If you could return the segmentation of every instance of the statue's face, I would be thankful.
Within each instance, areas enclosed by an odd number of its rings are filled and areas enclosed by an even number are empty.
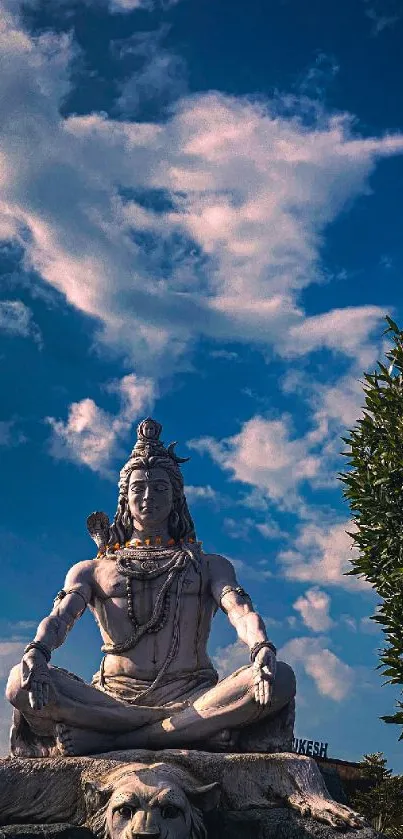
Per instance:
[[[160,782],[144,785],[138,780],[133,779],[123,785],[113,793],[107,812],[107,832],[109,839],[128,839],[128,837],[141,837],[159,839],[189,839],[191,832],[190,805],[183,791],[174,784]]]
[[[167,472],[160,468],[153,468],[147,471],[142,469],[134,470],[130,476],[128,490],[128,502],[130,511],[134,520],[149,528],[158,528],[166,522],[172,509],[173,497],[172,487]]]

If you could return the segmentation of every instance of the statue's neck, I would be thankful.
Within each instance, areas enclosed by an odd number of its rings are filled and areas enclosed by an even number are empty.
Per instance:
[[[133,523],[133,532],[130,540],[138,539],[144,542],[147,539],[149,539],[154,542],[156,539],[161,540],[161,544],[166,544],[170,538],[167,523],[163,523],[160,527],[148,527],[139,522],[135,521]]]

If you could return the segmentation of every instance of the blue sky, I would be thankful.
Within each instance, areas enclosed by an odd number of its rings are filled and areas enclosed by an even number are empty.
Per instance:
[[[379,715],[391,712],[397,695],[375,671],[381,638],[370,618],[378,600],[365,584],[344,576],[350,555],[348,514],[336,476],[342,464],[340,435],[358,418],[362,399],[360,377],[385,350],[383,318],[387,312],[402,322],[401,247],[403,140],[401,88],[403,19],[397,2],[284,0],[214,0],[94,0],[0,1],[0,49],[2,64],[0,171],[1,511],[2,575],[0,622],[0,679],[2,683],[61,586],[68,566],[93,554],[84,519],[95,508],[115,513],[117,474],[133,442],[137,421],[151,412],[164,425],[164,441],[180,440],[180,451],[192,459],[184,467],[188,498],[204,548],[231,557],[283,657],[295,666],[298,678],[297,736],[329,741],[331,755],[356,761],[367,751],[384,750],[394,770],[403,771],[403,757],[397,729],[379,721]],[[89,615],[85,615],[53,660],[89,679],[100,663],[99,638]],[[246,662],[247,654],[222,615],[216,616],[210,651],[223,675]],[[1,705],[1,749],[5,751],[10,712]]]

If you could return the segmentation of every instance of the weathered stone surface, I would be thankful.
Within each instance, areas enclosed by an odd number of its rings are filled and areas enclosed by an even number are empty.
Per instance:
[[[66,824],[48,825],[44,824],[40,825],[19,825],[5,826],[0,829],[0,839],[93,839],[93,835],[88,828]]]
[[[316,764],[312,759],[294,754],[222,754],[184,750],[166,750],[158,752],[134,750],[87,758],[33,759],[7,759],[0,762],[0,823],[7,825],[15,823],[57,824],[66,823],[91,827],[97,824],[99,805],[96,800],[100,790],[102,805],[105,809],[112,793],[119,789],[123,779],[126,786],[131,784],[135,793],[142,777],[147,776],[147,785],[152,787],[161,777],[180,788],[190,800],[195,791],[204,785],[217,784],[221,791],[219,812],[206,818],[215,820],[215,830],[221,818],[220,834],[247,836],[252,829],[254,838],[274,835],[270,830],[280,830],[301,831],[295,835],[332,836],[333,832],[312,833],[312,825],[321,821],[341,829],[362,826],[351,811],[331,798]],[[359,831],[356,837],[374,835]],[[273,820],[274,811],[280,814],[277,819],[278,825]]]
[[[340,839],[340,831],[312,819],[299,816],[291,811],[283,808],[276,808],[271,810],[258,808],[247,812],[220,812],[206,816],[205,821],[208,831],[208,839],[272,839]],[[368,827],[347,833],[351,839],[377,839],[381,836]]]
[[[229,811],[225,812],[221,811],[206,816],[205,821],[208,832],[208,839],[276,839],[340,839],[340,833],[328,826],[319,823],[309,818],[305,819],[283,808],[276,808],[272,810],[257,809],[246,812]],[[0,829],[0,839],[93,839],[93,834],[86,828],[63,824],[61,825],[16,825]],[[377,839],[379,835],[369,828],[364,828],[348,835],[357,839]]]

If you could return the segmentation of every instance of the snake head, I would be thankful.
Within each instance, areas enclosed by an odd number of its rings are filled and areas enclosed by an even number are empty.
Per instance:
[[[90,514],[87,519],[87,528],[91,537],[95,542],[100,551],[108,545],[110,525],[109,518],[105,512],[96,511]]]

